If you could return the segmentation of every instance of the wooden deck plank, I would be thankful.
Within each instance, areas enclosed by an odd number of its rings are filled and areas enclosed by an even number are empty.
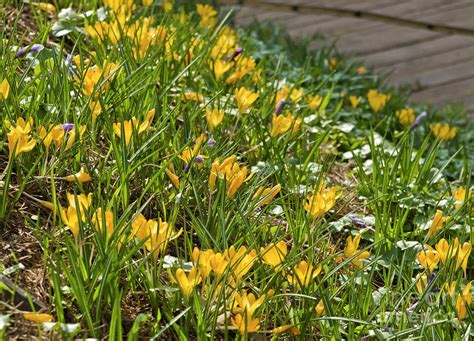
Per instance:
[[[416,91],[451,83],[460,80],[468,78],[474,78],[474,59],[471,58],[463,62],[458,62],[443,66],[439,68],[424,70],[413,73],[410,78],[405,77],[401,78],[390,79],[390,84],[399,85],[411,85],[412,89]]]
[[[425,101],[429,98],[429,102],[438,105],[444,105],[448,103],[455,103],[461,101],[465,103],[467,107],[472,107],[474,100],[474,77],[466,79],[423,90],[414,92],[410,97],[410,101],[414,102]]]
[[[366,11],[377,14],[449,26],[474,29],[474,0],[468,0],[340,0],[261,0],[267,2],[280,3],[286,6],[286,10],[271,10],[267,8],[247,8],[248,16],[286,25],[291,36],[311,35],[318,33],[325,35],[330,39],[336,39],[336,47],[342,51],[354,54],[368,66],[374,67],[377,72],[390,72],[387,81],[393,85],[409,85],[414,91],[410,100],[428,101],[436,105],[459,101],[463,101],[474,114],[474,38],[467,35],[451,34],[390,22],[371,19],[323,14],[314,14],[309,11],[293,12],[287,8],[288,4],[300,4]],[[249,22],[254,20],[244,18]]]
[[[393,5],[394,0],[356,0],[358,1],[350,0],[286,0],[256,0],[253,2],[264,2],[269,3],[286,5],[290,4],[292,5],[309,6],[314,5],[330,7],[335,7],[344,9],[359,10],[365,10],[377,7],[378,6]],[[409,2],[414,0],[398,0],[397,3]],[[462,0],[455,0],[460,1]]]
[[[409,27],[403,27],[393,24],[379,24],[371,29],[342,35],[338,40],[337,45],[342,50],[350,50],[356,53],[362,53],[366,54],[375,52],[390,48],[410,45],[432,39],[443,34]],[[446,20],[457,20],[458,22],[471,21],[473,17],[471,17],[469,12],[464,12],[461,8],[454,11],[448,11],[444,14]]]
[[[356,54],[365,53],[372,53],[386,50],[386,49],[399,47],[413,44],[440,36],[440,34],[425,30],[420,30],[407,27],[402,27],[395,25],[385,25],[378,30],[361,35],[355,34],[344,35],[338,38],[336,45],[340,51],[356,53]]]
[[[375,67],[382,67],[405,62],[409,62],[413,60],[455,49],[471,44],[473,38],[471,38],[455,35],[444,35],[434,39],[413,45],[390,49],[366,55],[359,59],[368,65]]]
[[[291,12],[275,12],[260,8],[242,7],[245,11],[243,15],[237,14],[236,19],[237,24],[242,25],[247,25],[252,23],[256,21],[261,22],[270,21],[274,21],[280,19],[294,18],[298,17],[298,14]]]
[[[355,2],[352,0],[323,0],[321,3],[342,8],[348,8],[356,10],[368,10],[377,7],[379,8],[387,6],[393,6],[393,0],[378,0],[375,5],[374,0],[360,0]],[[287,28],[291,28],[292,25],[298,25],[298,27],[304,26],[307,24],[311,24],[315,22],[319,23],[336,20],[340,18],[331,15],[311,14],[298,13],[300,17],[296,20],[285,18],[287,20],[282,20],[282,18],[278,16],[277,22],[283,22]],[[310,5],[314,3],[312,2],[297,0],[265,0],[265,2],[286,5],[297,4]],[[277,13],[277,8],[273,9],[266,8],[265,11]],[[248,4],[243,7],[251,8],[252,7]],[[255,9],[262,9],[263,7],[256,6]],[[251,12],[247,11],[247,16],[251,16]],[[408,2],[412,0],[403,0],[402,2]],[[446,1],[444,0],[431,0],[434,1]]]
[[[435,72],[441,72],[442,68],[472,60],[474,55],[474,38],[470,45],[464,46],[460,48],[433,55],[425,56],[414,60],[410,60],[376,69],[377,72],[389,74],[388,78],[391,84],[398,85],[406,84],[407,80],[414,80],[420,82],[418,78],[420,73],[425,73],[430,71]],[[426,87],[426,84],[421,83],[421,87]]]
[[[409,19],[415,19],[419,18],[427,22],[435,24],[450,24],[453,18],[460,19],[458,13],[462,16],[463,21],[461,25],[474,23],[473,19],[474,15],[470,9],[474,10],[472,5],[466,9],[467,1],[472,2],[472,0],[464,0],[453,3],[446,3],[446,0],[418,0],[414,1],[400,3],[390,6],[369,10],[371,12]],[[313,32],[318,29],[327,34],[332,36],[336,35],[338,36],[349,32],[355,34],[361,32],[380,29],[385,24],[374,20],[351,17],[341,17],[333,16],[333,20],[316,20],[312,23],[306,21],[304,25],[294,24],[290,21],[286,23],[288,30],[293,36],[304,34],[306,30]],[[423,8],[422,4],[426,5],[425,1],[429,1],[430,5]],[[325,18],[326,16],[321,15],[315,18]]]

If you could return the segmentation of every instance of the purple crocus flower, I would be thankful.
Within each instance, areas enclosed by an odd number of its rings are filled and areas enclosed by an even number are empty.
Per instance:
[[[274,109],[274,114],[279,114],[283,108],[286,103],[285,99],[281,99],[276,106],[275,111]]]
[[[33,45],[20,48],[17,53],[16,52],[15,58],[19,58],[20,57],[28,50],[28,52],[38,52],[44,49],[44,46],[40,44],[33,44]]]
[[[65,132],[68,132],[74,129],[74,124],[72,123],[64,123],[62,127]]]
[[[203,162],[204,160],[202,156],[200,155],[199,155],[195,157],[194,162],[199,164]]]
[[[427,116],[427,114],[424,110],[424,112],[420,113],[416,118],[412,126],[412,130],[416,129],[421,123],[423,119]]]
[[[225,61],[227,62],[229,60],[234,61],[236,57],[244,51],[244,49],[240,47],[238,48],[234,51],[232,55],[224,60]]]
[[[207,144],[207,146],[211,147],[215,145],[216,144],[216,140],[211,137],[208,141]]]
[[[429,279],[426,286],[427,287],[432,283],[436,276],[436,274],[435,273],[431,273],[429,277]]]
[[[367,224],[358,217],[354,216],[350,216],[351,222],[355,225],[362,228],[366,228],[370,225]]]

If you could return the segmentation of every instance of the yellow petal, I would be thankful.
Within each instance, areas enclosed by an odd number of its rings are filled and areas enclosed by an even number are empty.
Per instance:
[[[0,84],[0,98],[3,99],[7,99],[9,94],[10,88],[10,86],[7,80],[8,79],[4,79]]]
[[[28,313],[23,313],[23,317],[27,320],[37,323],[43,323],[55,321],[52,315],[44,313],[26,312]]]

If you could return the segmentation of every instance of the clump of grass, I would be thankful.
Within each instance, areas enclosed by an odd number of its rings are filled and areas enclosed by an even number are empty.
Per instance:
[[[467,338],[470,334],[472,205],[471,193],[472,163],[469,152],[473,146],[469,130],[455,117],[444,126],[433,124],[440,116],[422,106],[408,107],[404,95],[380,86],[378,76],[323,47],[315,51],[290,40],[277,41],[267,29],[233,31],[226,24],[230,14],[219,13],[210,6],[176,1],[138,1],[91,3],[77,0],[69,10],[38,3],[27,6],[37,18],[38,38],[25,50],[20,36],[1,35],[0,107],[2,119],[0,222],[5,234],[16,234],[20,226],[34,232],[42,249],[41,264],[47,276],[48,294],[38,298],[48,305],[48,310],[25,315],[6,301],[3,316],[16,325],[27,319],[39,326],[27,332],[43,336],[50,329],[63,337],[170,338],[298,337],[303,338],[399,338],[406,337]]]

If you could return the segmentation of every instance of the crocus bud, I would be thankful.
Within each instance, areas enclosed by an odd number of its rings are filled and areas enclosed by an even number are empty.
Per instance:
[[[74,124],[72,123],[64,123],[62,127],[65,132],[66,132],[70,131],[74,129]]]
[[[30,48],[30,46],[23,47],[19,49],[15,56],[15,58],[19,58],[20,57],[28,50],[28,52],[38,52],[44,49],[44,46],[40,44],[33,44]]]
[[[285,104],[289,104],[292,102],[284,99],[281,99],[276,106],[274,112],[274,114],[279,114],[282,110],[284,108]]]
[[[240,47],[236,49],[231,56],[225,59],[225,61],[232,60],[230,61],[234,61],[237,56],[241,54],[244,50],[244,49]]]
[[[412,130],[416,129],[421,123],[423,119],[427,116],[427,114],[424,110],[424,112],[420,113],[416,118],[412,126]]]

